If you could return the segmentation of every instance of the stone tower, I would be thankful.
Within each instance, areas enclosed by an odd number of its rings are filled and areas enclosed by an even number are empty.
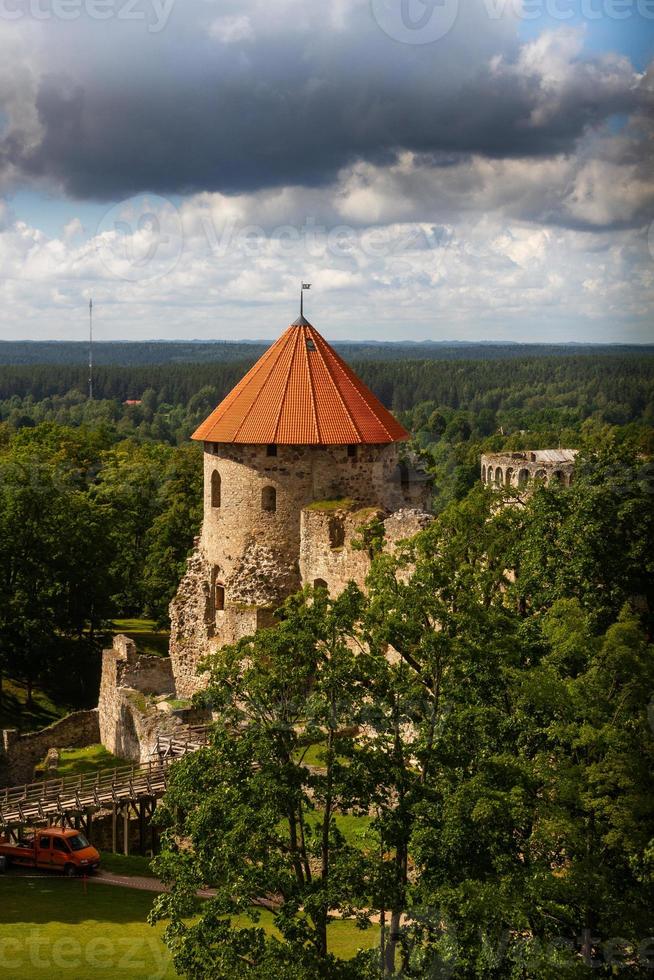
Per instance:
[[[171,656],[178,694],[185,697],[203,684],[196,674],[197,664],[211,649],[250,633],[272,621],[272,614],[283,599],[302,585],[299,563],[303,507],[319,501],[339,501],[391,511],[408,504],[405,468],[400,459],[400,445],[409,435],[316,330],[302,315],[285,331],[192,436],[204,446],[204,517],[201,537],[171,609]]]

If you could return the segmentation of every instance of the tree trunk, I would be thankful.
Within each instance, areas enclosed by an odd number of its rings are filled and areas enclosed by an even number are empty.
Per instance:
[[[321,883],[324,890],[327,886],[329,875],[329,834],[332,816],[333,743],[334,729],[330,729],[328,739],[327,764],[327,788],[322,826],[321,853]],[[327,957],[327,929],[328,907],[324,904],[317,915],[316,928],[318,939],[318,946],[321,956]]]

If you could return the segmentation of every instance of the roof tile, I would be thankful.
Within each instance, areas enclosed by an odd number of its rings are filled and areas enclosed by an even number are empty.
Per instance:
[[[191,438],[202,441],[257,444],[321,444],[326,445],[364,443],[383,444],[408,439],[408,433],[345,363],[310,323],[303,321],[290,326],[198,428]]]

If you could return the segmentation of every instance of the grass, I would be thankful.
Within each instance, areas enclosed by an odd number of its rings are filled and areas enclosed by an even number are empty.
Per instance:
[[[303,764],[319,768],[325,768],[326,743],[318,742],[303,747],[295,752],[295,756],[298,761],[301,759]]]
[[[70,980],[81,977],[92,977],[98,980],[145,978],[168,980],[176,975],[161,937],[163,926],[152,928],[145,921],[154,897],[151,893],[92,883],[86,885],[79,879],[68,880],[41,875],[33,877],[0,875],[0,966],[3,980]]]
[[[111,769],[124,767],[133,764],[128,760],[124,760],[113,755],[100,744],[76,749],[65,749],[60,752],[60,759],[56,774],[57,778],[89,773],[99,769]]]
[[[148,655],[168,657],[169,631],[158,630],[154,620],[133,618],[112,620],[112,632],[125,634],[136,642],[138,652]]]
[[[3,677],[3,691],[0,700],[0,728],[17,729],[21,731],[33,731],[46,727],[66,714],[69,708],[65,706],[55,704],[46,693],[36,687],[33,691],[33,703],[32,707],[27,707],[27,691],[25,686],[19,682]]]
[[[342,498],[338,499],[327,499],[313,502],[307,506],[306,510],[328,512],[340,510],[350,510],[354,505],[354,501],[350,498]]]
[[[167,700],[167,702],[173,710],[178,710],[192,707],[192,701],[189,699],[181,699],[171,698]]]
[[[115,854],[111,852],[101,851],[101,865],[102,869],[120,875],[142,877],[156,877],[151,868],[151,858],[139,855],[132,855],[126,856],[122,854]]]
[[[0,876],[0,963],[3,980],[70,980],[81,977],[91,977],[95,980],[146,978],[153,980],[170,980],[176,976],[167,951],[161,939],[164,923],[152,928],[144,922],[155,897],[151,893],[105,885],[45,876],[6,876]],[[329,950],[344,959],[353,956],[359,948],[370,948],[377,943],[377,929],[361,931],[350,921],[338,920],[328,926]],[[270,935],[274,932],[271,914],[263,910],[258,925]],[[250,921],[245,915],[233,920],[237,926],[248,926]]]

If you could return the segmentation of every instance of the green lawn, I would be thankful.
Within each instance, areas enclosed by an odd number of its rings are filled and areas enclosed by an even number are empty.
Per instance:
[[[79,879],[67,880],[43,875],[33,878],[0,876],[0,974],[4,980],[72,980],[76,978],[148,978],[162,980],[176,976],[166,949],[160,937],[164,927],[150,928],[145,921],[154,897],[151,893],[92,883],[86,885]]]
[[[163,925],[152,928],[145,921],[154,897],[151,893],[105,885],[40,875],[36,877],[0,875],[0,976],[5,980],[70,980],[74,978],[112,979],[147,978],[151,980],[165,980],[176,976],[161,937]],[[331,951],[344,959],[354,954],[358,948],[369,948],[376,945],[377,929],[358,930],[351,921],[335,921],[329,927],[329,942]],[[264,910],[258,924],[268,932],[272,931],[272,915]],[[236,924],[246,925],[249,921],[243,916]]]
[[[111,852],[101,851],[101,865],[102,869],[120,875],[143,877],[156,877],[151,869],[151,858],[139,855],[131,855],[115,854]]]
[[[0,728],[13,728],[22,731],[33,731],[46,727],[67,713],[69,709],[64,706],[56,705],[47,694],[37,688],[33,690],[33,706],[28,708],[26,704],[27,694],[25,686],[21,682],[3,678],[3,692],[0,701]]]
[[[154,621],[147,619],[128,618],[126,619],[117,619],[112,622],[112,634],[123,633],[135,641],[139,652],[149,655],[168,656],[169,632],[158,630]]]
[[[65,777],[93,772],[99,769],[111,769],[124,767],[133,764],[128,760],[124,760],[113,755],[99,744],[73,749],[65,749],[61,751],[59,764],[56,772],[57,777]]]

